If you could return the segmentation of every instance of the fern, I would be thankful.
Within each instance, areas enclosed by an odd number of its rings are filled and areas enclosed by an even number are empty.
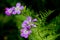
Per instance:
[[[33,28],[31,29],[33,31],[32,34],[29,36],[29,40],[55,40],[56,39],[56,37],[60,36],[60,34],[57,34],[55,32],[59,28],[59,26],[57,27],[58,24],[57,24],[58,20],[60,20],[59,18],[60,18],[60,16],[58,16],[52,20],[50,24],[47,25],[41,25],[44,24],[45,21],[47,17],[48,17],[51,13],[53,13],[53,11],[49,10],[48,12],[45,13],[45,14],[44,13],[39,15],[41,15],[41,18],[39,18],[37,17],[38,18],[38,22],[37,22],[38,25],[37,26],[36,28]],[[43,20],[44,22],[41,21]],[[60,23],[60,21],[59,22]],[[42,16],[43,15],[43,16]],[[42,18],[42,19],[41,19]],[[58,19],[57,19],[58,18]],[[55,20],[55,21],[54,20]],[[41,23],[40,23],[41,22]],[[42,27],[43,26],[43,27]]]
[[[52,10],[49,10],[44,12],[40,11],[40,15],[43,21],[44,20],[45,21],[48,16],[54,12],[54,10],[50,11]]]

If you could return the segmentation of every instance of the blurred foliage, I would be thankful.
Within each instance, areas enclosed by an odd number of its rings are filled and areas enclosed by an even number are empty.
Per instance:
[[[0,0],[1,3],[0,3],[0,29],[1,31],[0,31],[0,40],[3,40],[4,39],[4,40],[60,40],[60,31],[59,30],[60,30],[60,6],[59,5],[60,5],[60,0],[6,0],[4,1],[4,0]],[[21,29],[21,25],[23,21],[26,19],[27,16],[30,16],[34,18],[37,18],[39,20],[36,22],[37,27],[36,28],[33,28],[31,29],[32,31],[31,35],[30,34],[28,39],[23,38],[20,36],[20,29]],[[15,6],[17,2],[21,2],[21,3],[26,6],[24,7],[24,9],[20,15],[11,15],[11,16],[6,16],[4,12],[5,10],[4,10],[6,7],[12,7],[12,6]],[[50,22],[48,22],[50,20]],[[51,15],[51,14],[53,14]],[[49,17],[51,17],[49,18]],[[54,18],[52,19],[52,18]],[[48,19],[50,19],[48,20]],[[54,16],[55,15],[55,16]]]
[[[45,12],[45,14],[43,13],[42,15],[40,15],[41,16],[41,19],[37,17],[39,21],[37,23],[39,25],[36,28],[32,28],[32,30],[33,31],[32,34],[29,36],[29,40],[55,40],[55,39],[57,40],[56,38],[59,36],[60,36],[60,32],[57,32],[57,30],[59,30],[60,29],[60,15],[54,18],[53,20],[50,21],[50,23],[48,24],[49,23],[45,24],[46,21],[45,20],[46,20],[46,17],[48,17],[54,11],[48,10],[48,12]],[[46,15],[47,13],[48,15]],[[59,33],[58,35],[57,33]],[[44,14],[44,15],[43,14]],[[43,16],[42,15],[43,15]],[[59,39],[58,40],[59,40]]]

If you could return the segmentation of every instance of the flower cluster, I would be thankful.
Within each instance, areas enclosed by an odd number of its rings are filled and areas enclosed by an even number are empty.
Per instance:
[[[32,19],[29,15],[25,21],[24,19],[24,22],[22,24],[21,35],[22,37],[27,38],[28,38],[28,37],[31,33],[31,29],[30,31],[31,27],[35,27],[37,26],[33,23],[38,20],[36,19]]]
[[[31,29],[32,27],[36,27],[37,26],[33,23],[37,21],[37,19],[32,19],[29,15],[25,21],[24,19],[24,22],[22,24],[22,29],[20,30],[21,34],[21,37],[28,38],[28,36],[32,33]],[[10,8],[6,8],[5,11],[6,9],[5,14],[9,16],[12,14],[15,15],[16,14],[20,14],[22,12],[20,11],[24,9],[23,5],[22,7],[20,3],[17,3],[15,8],[15,6],[14,6]]]
[[[24,9],[23,5],[22,7],[20,3],[17,3],[15,8],[14,6],[10,8],[6,8],[5,11],[6,9],[5,14],[9,16],[12,14],[16,15],[14,14],[20,14],[22,12],[20,11]]]
[[[21,37],[28,38],[29,34],[30,35],[31,32],[32,31],[25,28],[24,28],[22,29],[21,30]]]

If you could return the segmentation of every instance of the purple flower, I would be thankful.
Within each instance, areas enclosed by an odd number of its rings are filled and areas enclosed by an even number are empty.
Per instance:
[[[28,37],[31,33],[31,30],[27,30],[26,28],[22,29],[21,30],[21,37],[28,38]]]
[[[28,21],[26,20],[22,23],[22,27],[25,28],[26,28],[30,29],[31,27],[32,26],[28,25]]]
[[[16,15],[14,14],[20,14],[22,12],[20,11],[24,9],[23,5],[22,7],[20,3],[18,3],[17,2],[16,7],[6,8],[5,14],[9,16],[12,14]]]
[[[5,14],[9,16],[12,14],[13,8],[6,8],[5,11],[6,9]]]
[[[35,27],[37,26],[33,23],[38,20],[36,19],[31,20],[33,19],[29,16],[30,17],[26,17],[28,18],[22,23],[22,27],[25,28],[26,28],[30,29],[31,27]]]
[[[14,8],[14,10],[12,14],[20,14],[21,13],[21,9],[22,11],[24,7],[20,5],[22,4],[18,3],[17,2],[16,7],[12,7]]]
[[[21,37],[28,38],[28,37],[31,33],[30,27],[31,29],[31,27],[35,27],[37,26],[33,23],[38,20],[36,19],[32,19],[29,15],[26,20],[25,19],[23,23],[22,24],[22,28],[24,29],[21,29]]]

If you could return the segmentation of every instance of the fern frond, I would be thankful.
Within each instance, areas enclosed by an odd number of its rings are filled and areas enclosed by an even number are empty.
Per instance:
[[[40,11],[40,15],[42,19],[42,20],[46,20],[47,17],[54,12],[54,10],[52,11],[50,10],[46,11],[45,9],[45,12]]]

